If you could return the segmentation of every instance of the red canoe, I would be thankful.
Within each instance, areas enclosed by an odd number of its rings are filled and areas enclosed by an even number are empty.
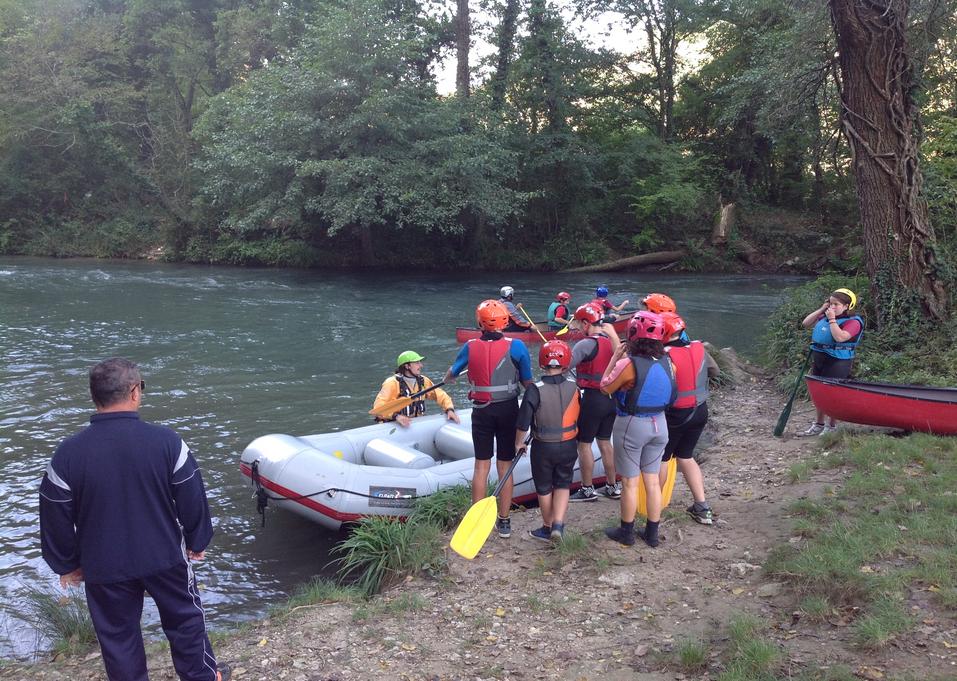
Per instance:
[[[561,336],[557,336],[557,330],[547,330],[547,322],[539,322],[535,324],[540,328],[546,341],[556,339],[572,342],[582,339],[584,335],[580,330],[571,329]],[[505,337],[521,339],[526,344],[542,343],[542,337],[532,329],[528,331],[509,331],[504,333]],[[469,340],[480,338],[482,331],[476,328],[456,327],[456,341],[463,344]],[[629,312],[622,315],[613,325],[618,335],[623,335],[627,329],[628,323],[636,312]]]
[[[806,376],[807,386],[815,406],[837,420],[860,424],[887,427],[945,435],[957,435],[957,389],[922,386],[877,383]]]

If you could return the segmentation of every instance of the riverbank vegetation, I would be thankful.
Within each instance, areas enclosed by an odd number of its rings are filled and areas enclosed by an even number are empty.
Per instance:
[[[957,45],[952,1],[889,4],[886,43],[907,77],[885,80],[911,89],[892,93],[902,137],[893,161],[922,169],[907,186],[854,184],[852,155],[898,177],[863,128],[840,114],[862,82],[840,58],[869,54],[864,46],[849,44],[843,0],[820,3],[742,0],[721,3],[511,0],[480,3],[306,0],[243,2],[14,0],[0,4],[0,253],[164,258],[181,261],[292,266],[394,265],[439,268],[558,269],[660,250],[682,250],[684,270],[782,269],[876,274],[875,258],[882,254],[887,278],[906,266],[906,254],[886,251],[887,233],[868,237],[871,221],[905,233],[908,252],[928,272],[944,272],[957,232],[957,119],[953,53]],[[902,197],[914,212],[902,214],[903,226],[858,209]],[[614,48],[592,35],[609,21],[630,36]],[[455,93],[437,84],[443,63],[458,65]]]

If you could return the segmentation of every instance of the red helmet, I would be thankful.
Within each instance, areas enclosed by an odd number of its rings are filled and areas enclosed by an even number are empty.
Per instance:
[[[664,331],[664,338],[667,339],[684,330],[687,327],[684,321],[676,312],[663,312],[659,314],[663,321]]]
[[[676,305],[672,298],[664,294],[658,293],[650,293],[643,298],[641,302],[644,304],[648,311],[658,314],[665,312],[676,312]]]
[[[558,293],[557,293],[555,298],[557,302],[567,302],[572,298],[568,292],[563,291]]]
[[[476,310],[476,320],[480,328],[489,331],[501,331],[509,324],[509,314],[504,304],[497,300],[489,299],[479,304]]]
[[[571,360],[571,351],[568,345],[564,341],[556,340],[552,340],[543,344],[539,352],[539,365],[543,368],[552,368],[559,367],[564,369],[569,367]]]
[[[591,324],[598,324],[603,317],[602,311],[594,304],[589,303],[578,307],[573,316],[575,319],[582,320]]]
[[[645,338],[662,341],[665,336],[664,321],[660,315],[646,311],[638,311],[629,323],[627,332],[628,340],[632,340]]]

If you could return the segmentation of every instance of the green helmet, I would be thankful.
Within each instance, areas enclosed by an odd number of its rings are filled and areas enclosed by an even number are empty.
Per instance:
[[[399,368],[410,362],[419,362],[424,360],[426,358],[413,351],[409,350],[403,352],[397,357],[396,368]]]

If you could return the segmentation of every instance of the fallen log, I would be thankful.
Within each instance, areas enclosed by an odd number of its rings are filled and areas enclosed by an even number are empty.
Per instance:
[[[616,271],[636,267],[651,265],[671,263],[679,260],[685,256],[686,252],[682,250],[664,251],[633,256],[599,264],[574,268],[563,270],[563,272],[573,273],[584,272],[599,272]]]

